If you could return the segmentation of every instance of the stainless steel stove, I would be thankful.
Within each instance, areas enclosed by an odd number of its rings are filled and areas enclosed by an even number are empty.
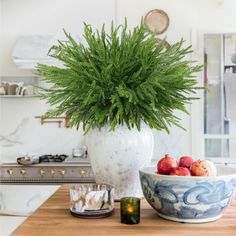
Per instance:
[[[5,183],[9,184],[10,183],[29,184],[36,183],[34,184],[41,183],[39,184],[46,183],[44,184],[53,183],[65,183],[88,182],[95,182],[94,176],[91,167],[90,163],[87,158],[71,158],[69,157],[65,159],[62,155],[54,155],[56,156],[49,155],[41,156],[41,160],[39,164],[21,165],[17,163],[4,163],[0,165],[0,183],[4,184]]]

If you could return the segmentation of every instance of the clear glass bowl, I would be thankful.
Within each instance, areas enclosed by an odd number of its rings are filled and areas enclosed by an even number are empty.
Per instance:
[[[80,217],[93,218],[105,217],[110,215],[113,213],[114,209],[114,189],[111,185],[105,184],[77,184],[73,186],[72,186],[70,190],[70,210],[72,215]]]

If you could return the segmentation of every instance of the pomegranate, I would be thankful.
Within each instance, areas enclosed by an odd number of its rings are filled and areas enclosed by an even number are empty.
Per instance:
[[[178,167],[174,169],[173,168],[170,172],[170,175],[185,176],[191,176],[189,169],[185,167]]]
[[[193,161],[192,157],[188,156],[182,156],[179,161],[179,166],[182,167],[190,168],[191,164],[192,166]]]
[[[190,171],[191,175],[196,176],[215,176],[217,175],[217,171],[215,166],[214,163],[208,160],[200,160],[193,162],[190,168]]]
[[[168,175],[172,169],[177,168],[178,166],[178,164],[176,160],[168,155],[167,153],[162,159],[161,158],[157,164],[157,172],[160,174]]]

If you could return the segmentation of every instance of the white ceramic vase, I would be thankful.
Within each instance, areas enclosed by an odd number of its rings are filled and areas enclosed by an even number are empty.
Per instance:
[[[141,132],[134,128],[130,130],[124,126],[118,126],[115,131],[109,131],[109,127],[108,125],[101,129],[92,129],[86,136],[86,143],[88,150],[88,154],[95,177],[97,183],[105,183],[113,185],[115,189],[115,199],[119,199],[126,196],[132,196],[141,197],[143,196],[139,178],[139,169],[150,165],[153,152],[154,142],[153,134],[150,128],[146,125],[142,123]]]

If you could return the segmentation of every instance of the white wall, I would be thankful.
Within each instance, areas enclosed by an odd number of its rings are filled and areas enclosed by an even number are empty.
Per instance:
[[[236,0],[178,0],[174,1],[168,0],[151,0],[147,1],[141,0],[118,0],[118,21],[121,22],[126,15],[130,25],[134,26],[140,22],[140,16],[144,16],[149,10],[157,8],[162,9],[168,13],[170,20],[170,24],[168,30],[162,35],[159,37],[167,37],[168,42],[173,43],[183,37],[186,41],[186,45],[191,43],[192,30],[197,31],[209,31],[226,29],[227,31],[236,30],[235,21],[236,23]],[[195,150],[201,148],[199,140],[193,136],[198,132],[191,133],[192,131],[200,128],[203,133],[203,126],[197,123],[203,120],[198,118],[202,115],[199,109],[199,101],[193,102],[193,106],[190,110],[195,112],[190,115],[192,116],[187,116],[183,114],[179,114],[182,119],[182,124],[187,130],[186,132],[174,127],[173,128],[170,135],[155,133],[155,158],[159,158],[161,154],[166,153],[175,154],[173,155],[191,154],[194,148]],[[200,156],[195,156],[195,158],[204,158]],[[199,152],[194,151],[195,154]]]
[[[2,53],[2,3],[0,0],[0,74],[1,76],[2,68],[2,55],[1,57]],[[0,124],[2,123],[1,121],[2,115],[1,117],[2,112],[1,107],[1,101],[0,104]]]
[[[1,0],[2,6],[2,21],[3,49],[2,55],[4,58],[2,65],[4,69],[1,74],[4,75],[17,75],[21,74],[25,75],[25,72],[22,72],[15,67],[10,57],[12,49],[16,40],[19,35],[30,34],[62,34],[62,29],[65,28],[69,32],[74,32],[81,35],[83,31],[83,22],[90,22],[95,28],[100,27],[105,22],[109,21],[115,17],[115,9],[114,0],[101,0],[97,1],[93,0],[39,0],[41,1],[33,0],[23,0],[19,1],[15,0]]]
[[[2,55],[2,48],[1,44],[2,40],[2,1],[0,1],[0,55]],[[1,64],[2,64],[0,60],[0,72],[1,70]],[[1,61],[1,56],[0,59]]]
[[[83,31],[83,22],[90,22],[95,28],[100,27],[105,22],[110,22],[115,16],[115,5],[113,0],[98,0],[100,1],[88,0],[84,1],[80,0],[43,0],[39,1],[35,0],[1,0],[2,19],[1,24],[2,36],[1,34],[2,44],[1,60],[2,69],[0,72],[0,76],[19,76],[32,75],[31,71],[17,69],[12,60],[11,55],[16,40],[19,35],[32,34],[50,34],[61,35],[63,27],[69,32],[74,32],[81,35]],[[46,111],[48,107],[45,103],[36,98],[0,98],[1,113],[0,134],[0,143],[1,153],[0,160],[5,161],[14,160],[20,155],[26,154],[28,152],[41,154],[50,153],[54,154],[59,153],[71,154],[72,150],[83,142],[82,130],[77,131],[74,129],[58,128],[57,124],[49,124],[41,125],[39,120],[34,118],[34,116],[40,116]]]
[[[159,37],[167,36],[167,40],[172,43],[183,37],[186,41],[186,45],[191,43],[191,29],[201,30],[224,29],[236,28],[234,25],[236,21],[236,1],[232,0],[160,0],[95,0],[43,0],[39,1],[35,0],[0,0],[2,9],[2,21],[1,28],[3,33],[1,38],[3,43],[1,55],[2,60],[2,68],[1,75],[10,76],[32,74],[28,71],[21,71],[15,67],[11,59],[11,54],[15,41],[20,34],[56,34],[60,33],[62,28],[66,28],[69,32],[77,32],[81,34],[83,21],[89,22],[95,27],[100,27],[103,22],[108,22],[112,19],[117,19],[118,23],[123,22],[126,15],[130,27],[139,24],[140,18],[146,14],[149,10],[157,8],[162,9],[167,12],[170,18],[170,24],[167,32]],[[24,118],[28,118],[29,127],[25,129],[32,133],[32,127],[38,127],[35,135],[43,126],[37,125],[33,119],[32,116],[41,114],[46,108],[44,104],[36,100],[12,100],[0,99],[3,108],[1,114],[2,120],[0,134],[5,136],[13,131],[21,123]],[[177,156],[184,154],[191,154],[192,149],[191,136],[192,138],[191,116],[180,114],[182,120],[182,124],[188,131],[182,131],[174,126],[170,135],[155,132],[156,142],[154,156],[155,159],[160,158],[164,153],[168,153]],[[62,146],[65,138],[70,136],[71,140],[80,139],[81,134],[64,129],[61,135],[61,140],[54,141],[55,147]],[[4,147],[2,153],[2,157],[8,154],[8,158],[15,158],[17,147],[14,152],[12,147]],[[58,135],[58,129],[48,125],[48,130],[44,125],[45,131],[41,131],[46,136],[54,132]],[[63,149],[68,151],[77,143],[72,141],[70,145],[64,145]],[[30,146],[27,140],[24,144],[24,151],[29,147],[37,151],[37,148]],[[40,139],[36,138],[38,145],[42,146],[41,150],[44,151],[42,143],[42,136]],[[52,147],[47,146],[48,150]]]

